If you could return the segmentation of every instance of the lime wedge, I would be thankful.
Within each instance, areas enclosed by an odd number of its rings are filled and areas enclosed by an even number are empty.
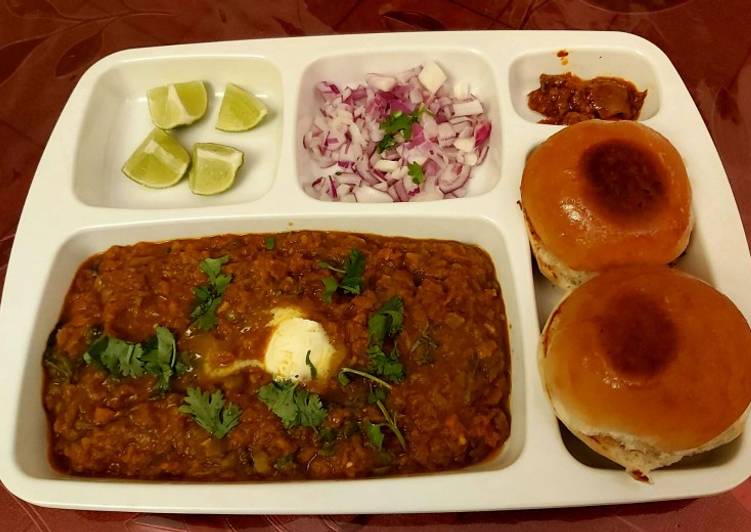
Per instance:
[[[237,172],[244,162],[244,156],[243,152],[232,147],[210,143],[198,143],[193,146],[193,164],[189,173],[189,185],[193,193],[203,195],[212,195],[220,193],[231,187],[234,182]]]
[[[171,84],[150,89],[147,94],[149,109],[153,123],[158,127],[164,129],[170,129],[177,126],[190,124],[201,118],[206,113],[208,97],[203,81],[192,81],[183,83]]]
[[[155,127],[146,138],[136,149],[126,162],[122,168],[123,173],[135,182],[148,187],[157,188],[166,188],[174,185],[182,179],[190,163],[190,156],[180,143],[166,132]]]
[[[220,106],[218,120],[216,126],[217,129],[230,132],[245,131],[254,127],[267,115],[268,111],[264,103],[252,94],[231,83],[228,83]]]

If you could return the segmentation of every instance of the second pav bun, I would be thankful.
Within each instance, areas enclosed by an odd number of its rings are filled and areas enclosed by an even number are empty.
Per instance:
[[[538,362],[542,381],[557,416],[579,438],[592,449],[621,465],[638,478],[644,478],[649,471],[729,442],[741,433],[751,400],[751,331],[743,315],[728,298],[704,282],[685,273],[663,266],[619,268],[599,274],[569,294],[550,316],[541,337]]]
[[[541,272],[555,284],[564,289],[573,288],[599,271],[613,267],[639,264],[654,265],[671,263],[684,251],[688,243],[693,223],[691,209],[691,190],[685,166],[679,153],[665,137],[639,122],[588,120],[567,127],[550,137],[533,151],[526,162],[521,185],[521,203],[532,248]]]

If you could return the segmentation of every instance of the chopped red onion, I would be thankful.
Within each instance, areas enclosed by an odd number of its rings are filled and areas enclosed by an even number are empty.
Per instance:
[[[481,102],[472,95],[466,82],[459,82],[450,89],[444,73],[434,62],[393,75],[371,73],[366,75],[366,84],[342,88],[328,81],[319,82],[315,88],[321,103],[314,115],[311,126],[302,139],[303,146],[318,167],[311,179],[304,187],[308,194],[323,200],[353,202],[423,201],[466,196],[468,183],[473,169],[484,162],[488,152],[492,125],[486,116]],[[411,126],[410,134],[396,137],[396,145],[379,154],[377,145],[385,136],[380,124],[393,112],[409,114],[421,108],[426,109]],[[418,184],[409,172],[409,164],[421,166],[424,179]]]

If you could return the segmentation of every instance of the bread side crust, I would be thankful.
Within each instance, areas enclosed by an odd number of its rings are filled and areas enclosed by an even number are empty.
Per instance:
[[[522,204],[521,206],[527,232],[533,254],[537,262],[540,272],[551,282],[558,287],[564,290],[570,290],[585,282],[597,273],[595,272],[583,271],[570,268],[545,247],[533,226]]]

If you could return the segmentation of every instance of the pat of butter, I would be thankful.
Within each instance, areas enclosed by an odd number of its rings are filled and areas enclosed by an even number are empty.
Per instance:
[[[331,344],[326,332],[320,323],[301,317],[298,310],[287,308],[275,309],[273,318],[269,324],[275,328],[265,353],[264,364],[266,371],[272,374],[275,380],[311,381],[312,377],[310,366],[306,362],[306,355],[310,352],[309,360],[316,369],[318,379],[324,377],[330,372],[331,363],[335,350]]]

